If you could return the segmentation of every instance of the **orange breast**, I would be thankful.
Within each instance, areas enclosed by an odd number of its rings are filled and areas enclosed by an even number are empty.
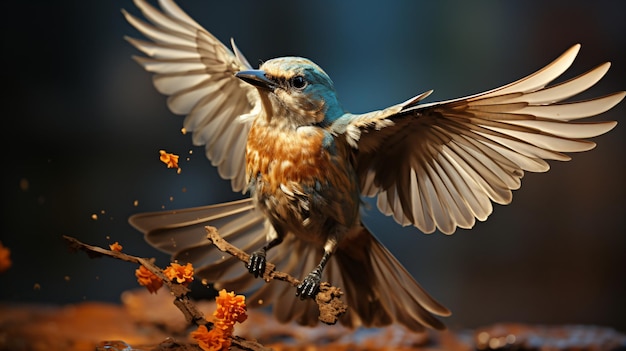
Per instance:
[[[323,147],[324,137],[324,131],[314,127],[303,127],[296,131],[286,132],[253,126],[250,131],[247,144],[246,157],[248,179],[260,177],[265,186],[269,186],[269,190],[274,191],[282,184],[293,182],[304,184],[324,179],[325,174],[330,170],[333,156]]]
[[[337,225],[348,228],[358,221],[359,198],[358,181],[349,161],[348,156],[351,148],[341,140],[336,140],[326,131],[317,127],[302,127],[292,131],[266,128],[253,125],[248,136],[246,164],[248,181],[252,181],[253,195],[257,204],[265,213],[276,228],[294,233],[303,240],[311,241],[323,245],[328,235],[329,226]]]

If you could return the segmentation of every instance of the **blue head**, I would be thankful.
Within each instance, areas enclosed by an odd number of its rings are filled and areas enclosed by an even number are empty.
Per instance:
[[[332,81],[322,69],[310,60],[298,57],[283,57],[270,60],[261,65],[259,70],[237,72],[237,77],[257,87],[263,103],[264,113],[267,118],[285,126],[296,127],[317,124],[324,124],[332,121],[343,115],[344,111],[337,99],[335,90]]]

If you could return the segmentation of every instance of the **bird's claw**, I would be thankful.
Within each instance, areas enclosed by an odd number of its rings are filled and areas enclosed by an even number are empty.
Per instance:
[[[296,295],[300,297],[303,300],[308,297],[310,298],[314,298],[318,291],[320,286],[321,280],[321,272],[317,269],[309,273],[307,277],[297,286],[297,290]]]
[[[263,275],[265,271],[266,265],[266,255],[264,250],[254,251],[250,256],[250,259],[246,267],[250,273],[251,273],[257,278]]]

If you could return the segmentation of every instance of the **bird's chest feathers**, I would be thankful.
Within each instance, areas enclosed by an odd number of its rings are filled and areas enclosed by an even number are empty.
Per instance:
[[[256,182],[255,186],[262,185],[266,191],[276,191],[282,187],[291,187],[292,183],[302,184],[302,186],[313,185],[321,179],[326,179],[325,174],[332,166],[337,155],[333,155],[334,142],[329,134],[320,128],[308,126],[286,131],[269,128],[265,126],[253,125],[249,133],[247,144],[246,155],[247,174],[249,182]]]
[[[259,208],[264,211],[276,228],[302,235],[307,240],[319,239],[320,243],[324,242],[323,237],[336,223],[349,228],[358,218],[359,192],[355,173],[346,159],[347,146],[337,142],[330,133],[318,127],[306,126],[287,132],[253,124],[248,137],[246,156],[247,176],[251,194]]]

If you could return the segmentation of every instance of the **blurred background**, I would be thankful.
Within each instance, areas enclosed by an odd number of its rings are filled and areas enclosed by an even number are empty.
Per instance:
[[[85,254],[70,254],[60,236],[69,235],[91,244],[107,245],[119,240],[127,253],[157,258],[159,265],[167,265],[168,257],[155,251],[126,222],[132,213],[205,205],[239,198],[204,157],[202,148],[192,146],[189,135],[181,135],[182,117],[171,114],[151,83],[151,76],[130,58],[137,53],[122,37],[141,37],[123,18],[120,9],[139,15],[131,0],[77,1],[10,0],[3,5],[5,15],[2,22],[3,148],[1,242],[11,250],[13,266],[0,276],[0,301],[64,304],[86,301],[118,301],[122,291],[137,287],[132,264],[109,259],[88,259]],[[626,89],[626,3],[618,1],[484,2],[387,2],[383,4],[358,1],[272,2],[233,1],[217,3],[182,0],[178,4],[224,43],[233,37],[252,64],[278,56],[295,55],[311,58],[332,77],[344,107],[354,113],[384,108],[430,89],[435,89],[428,102],[465,96],[506,84],[541,68],[577,42],[583,45],[578,59],[563,78],[570,78],[609,60],[613,65],[606,78],[582,97],[598,96]],[[404,228],[372,209],[363,219],[428,291],[454,312],[445,322],[452,328],[469,328],[497,322],[599,324],[626,331],[625,176],[626,103],[594,119],[621,121],[613,131],[596,139],[597,149],[573,156],[572,162],[553,162],[548,174],[526,174],[510,206],[495,206],[489,220],[450,236],[439,233],[424,235],[414,228]],[[181,155],[181,175],[159,162],[160,148]]]

